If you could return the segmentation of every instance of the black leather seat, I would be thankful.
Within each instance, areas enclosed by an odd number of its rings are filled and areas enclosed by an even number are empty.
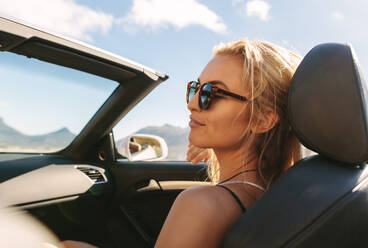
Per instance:
[[[368,168],[365,163],[368,159],[368,137],[367,92],[365,83],[356,58],[351,46],[345,44],[329,43],[316,46],[305,57],[295,73],[289,93],[289,108],[290,122],[298,137],[304,145],[319,154],[304,159],[298,162],[282,176],[264,196],[261,200],[236,222],[225,237],[222,246],[226,248],[243,247],[364,247],[368,246]]]

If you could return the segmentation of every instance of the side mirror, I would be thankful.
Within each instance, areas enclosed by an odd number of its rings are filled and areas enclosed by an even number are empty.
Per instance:
[[[167,144],[164,139],[160,137],[155,135],[145,134],[134,134],[124,138],[118,142],[117,142],[116,146],[117,152],[121,155],[125,157],[130,161],[135,161],[142,160],[151,161],[162,160],[166,158],[168,154],[168,148]]]

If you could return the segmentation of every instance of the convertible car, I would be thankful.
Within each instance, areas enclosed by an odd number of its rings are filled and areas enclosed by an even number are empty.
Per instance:
[[[0,18],[0,58],[3,93],[13,87],[16,93],[11,99],[24,103],[17,113],[9,112],[9,116],[29,118],[42,128],[56,120],[77,119],[81,121],[71,131],[63,128],[47,136],[37,135],[30,138],[15,132],[7,123],[6,115],[0,118],[0,159],[0,205],[17,210],[24,210],[44,224],[62,240],[70,239],[84,241],[103,247],[152,247],[175,197],[183,190],[196,184],[206,184],[206,164],[192,165],[186,161],[173,162],[159,160],[165,156],[165,141],[158,137],[133,135],[120,144],[115,144],[113,128],[137,103],[168,77],[142,65],[82,43],[61,37],[7,18]],[[246,212],[228,232],[223,242],[222,247],[365,247],[368,240],[365,230],[368,219],[367,171],[364,164],[368,161],[368,136],[367,95],[366,86],[351,45],[330,43],[317,46],[306,55],[294,76],[289,96],[289,112],[291,125],[304,145],[318,154],[301,160],[279,179],[257,204]],[[40,108],[26,109],[37,103],[47,105],[52,113],[46,113]],[[134,152],[149,151],[143,149],[150,149],[149,157],[135,157]],[[14,135],[9,140],[5,133]]]

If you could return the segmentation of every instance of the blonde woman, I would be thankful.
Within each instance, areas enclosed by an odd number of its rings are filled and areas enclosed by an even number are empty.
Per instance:
[[[208,171],[209,178],[213,181],[213,186],[203,186],[191,188],[180,193],[173,204],[155,245],[156,248],[174,247],[179,248],[194,248],[219,247],[226,232],[235,221],[263,195],[274,181],[296,161],[300,159],[300,145],[289,126],[287,114],[288,91],[291,79],[300,61],[300,57],[292,52],[267,42],[246,39],[217,46],[214,50],[214,56],[205,67],[197,80],[189,82],[187,88],[187,106],[191,113],[189,123],[191,130],[189,137],[190,145],[186,158],[194,163],[204,160],[210,160]],[[72,247],[90,247],[88,246],[68,246]]]
[[[288,89],[293,75],[300,61],[300,57],[292,52],[267,42],[259,41],[244,40],[219,45],[214,50],[214,56],[204,69],[197,80],[188,83],[187,96],[188,108],[191,113],[189,141],[192,145],[193,155],[188,151],[189,161],[198,154],[209,152],[199,148],[210,148],[214,151],[208,171],[210,179],[214,182],[214,186],[205,186],[192,188],[183,192],[178,196],[173,205],[159,236],[155,247],[159,248],[174,247],[178,248],[183,247],[201,248],[208,247],[219,247],[226,232],[232,224],[264,194],[273,182],[297,160],[300,159],[300,144],[292,132],[288,123],[287,116]]]

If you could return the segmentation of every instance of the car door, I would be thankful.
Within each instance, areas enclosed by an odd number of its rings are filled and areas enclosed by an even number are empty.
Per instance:
[[[3,89],[2,100],[6,99],[15,107],[7,111],[1,111],[0,128],[0,205],[26,210],[49,227],[61,240],[70,239],[86,241],[104,247],[152,247],[170,208],[177,194],[188,187],[202,183],[206,178],[205,164],[193,165],[183,161],[130,161],[121,157],[116,148],[113,129],[120,120],[141,100],[168,77],[151,69],[95,48],[42,31],[12,20],[0,17],[0,60],[3,70]],[[67,127],[46,134],[28,135],[17,130],[15,126],[32,128],[36,127],[40,132],[52,125],[56,127],[68,118],[72,120],[82,120],[72,133]],[[28,117],[29,123],[25,123],[16,117]],[[10,124],[11,116],[15,120]]]
[[[205,179],[205,172],[203,165],[195,166],[188,165],[184,162],[117,162],[112,165],[110,170],[116,182],[116,193],[112,205],[114,209],[111,213],[110,227],[118,243],[130,244],[130,247],[152,247],[157,237],[170,208],[177,195],[183,190],[191,186],[198,185]]]

